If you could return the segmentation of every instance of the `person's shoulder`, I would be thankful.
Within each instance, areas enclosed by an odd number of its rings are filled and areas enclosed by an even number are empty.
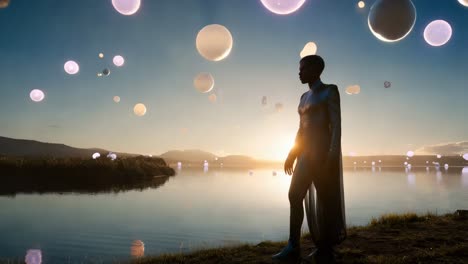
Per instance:
[[[337,85],[335,84],[325,84],[326,89],[328,90],[328,94],[337,93],[339,94],[339,90]]]
[[[302,101],[302,98],[309,92],[307,91],[303,93],[300,98]]]

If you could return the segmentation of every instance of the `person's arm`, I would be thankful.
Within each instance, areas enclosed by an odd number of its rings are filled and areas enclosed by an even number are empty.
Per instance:
[[[301,122],[299,122],[299,128],[296,135],[295,139],[295,143],[293,147],[291,149],[288,156],[289,157],[294,159],[298,157],[302,151],[303,144],[302,143],[303,131]],[[304,95],[304,93],[301,97],[301,101]]]
[[[330,88],[329,94],[327,102],[328,113],[330,122],[331,134],[331,138],[329,150],[328,157],[334,158],[338,157],[341,151],[341,118],[340,97],[338,88],[336,85],[332,85]]]

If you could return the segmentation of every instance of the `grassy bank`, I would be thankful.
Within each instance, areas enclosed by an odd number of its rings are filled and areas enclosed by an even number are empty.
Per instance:
[[[385,215],[377,219],[373,219],[367,226],[348,228],[348,239],[337,247],[338,263],[386,263],[390,264],[417,263],[468,263],[468,221],[466,217],[462,217],[457,214],[450,214],[438,216],[432,214],[420,215],[409,213],[401,215]],[[181,254],[166,254],[154,257],[146,257],[135,260],[131,263],[146,264],[201,263],[278,263],[271,260],[271,255],[277,252],[286,245],[286,241],[278,242],[266,241],[255,245],[245,244],[228,247],[205,249],[200,249],[191,253]],[[304,257],[312,251],[313,244],[308,234],[302,236],[302,253]]]
[[[91,159],[72,158],[52,159],[38,159],[8,158],[6,157],[0,158],[0,195],[13,195],[17,193],[23,193],[68,192],[115,192],[127,190],[161,186],[167,179],[167,177],[154,177],[157,176],[171,176],[175,175],[174,169],[168,166],[164,160],[160,158],[140,157],[130,157],[118,158],[113,161],[105,157],[102,157],[95,160]]]

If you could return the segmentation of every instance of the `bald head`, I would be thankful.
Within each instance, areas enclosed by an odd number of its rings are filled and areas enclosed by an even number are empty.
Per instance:
[[[321,56],[315,55],[304,56],[300,61],[300,71],[299,73],[302,83],[312,83],[316,80],[319,79],[324,69],[325,65],[324,61]]]

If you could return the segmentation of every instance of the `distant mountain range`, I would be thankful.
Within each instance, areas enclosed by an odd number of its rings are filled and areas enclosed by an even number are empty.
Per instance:
[[[0,137],[0,156],[31,157],[54,157],[58,158],[69,157],[73,157],[90,158],[94,152],[98,152],[102,154],[107,154],[109,150],[94,148],[76,148],[62,144],[50,143],[46,143],[33,140],[16,139],[4,137]],[[247,167],[282,166],[283,162],[258,160],[248,156],[240,155],[231,155],[223,157],[219,157],[212,153],[200,150],[172,150],[164,153],[159,156],[172,166],[180,162],[184,163],[185,165],[202,166],[205,160],[212,166],[237,167]],[[403,155],[381,155],[373,156],[343,157],[343,165],[347,167],[358,166],[371,167],[374,161],[374,166],[386,166],[403,167],[405,162],[409,163],[413,166],[434,166],[433,161],[438,163],[443,167],[446,163],[450,166],[468,166],[468,162],[459,156],[445,156],[436,159],[435,155],[416,155],[409,159]],[[137,156],[138,154],[115,152],[119,156]]]

